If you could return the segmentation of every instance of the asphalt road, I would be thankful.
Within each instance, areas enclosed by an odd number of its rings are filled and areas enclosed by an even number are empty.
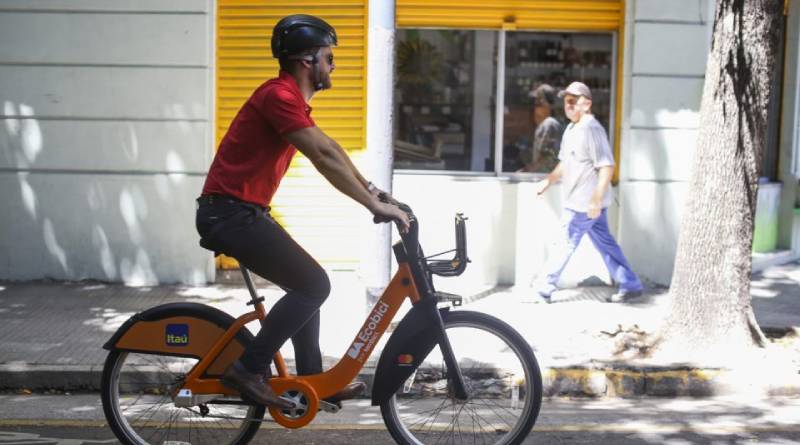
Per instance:
[[[648,399],[545,400],[538,423],[524,444],[800,444],[800,398],[749,399],[737,398],[687,399]],[[0,444],[29,445],[88,445],[117,443],[105,425],[99,398],[96,394],[59,395],[7,395],[0,395]],[[311,425],[302,430],[287,430],[265,421],[252,444],[377,444],[394,444],[383,426],[379,411],[364,401],[351,402],[341,413],[334,415],[321,413]]]

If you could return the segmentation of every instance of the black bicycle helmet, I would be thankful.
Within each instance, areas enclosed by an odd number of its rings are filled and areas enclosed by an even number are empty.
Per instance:
[[[328,46],[336,46],[338,42],[335,29],[322,19],[310,15],[296,14],[282,18],[274,27],[271,42],[272,57],[279,59],[302,51],[310,48]]]

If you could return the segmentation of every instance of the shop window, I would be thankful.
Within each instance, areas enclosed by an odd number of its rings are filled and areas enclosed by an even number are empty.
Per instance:
[[[594,114],[608,131],[613,120],[614,98],[614,38],[613,34],[517,32],[461,30],[398,29],[396,43],[395,134],[394,169],[431,170],[482,173],[515,172],[519,171],[544,172],[553,166],[553,153],[533,153],[532,144],[538,121],[534,93],[541,84],[549,84],[556,93],[571,81],[580,80],[592,89]],[[551,113],[563,128],[566,123],[561,100],[557,99]],[[502,79],[502,111],[498,116],[497,79]],[[502,49],[505,62],[501,64],[497,49]],[[496,126],[501,128],[501,136],[496,134]]]
[[[761,159],[760,172],[761,179],[773,182],[779,181],[778,163],[780,151],[781,114],[783,91],[784,87],[783,82],[785,66],[785,37],[787,17],[784,15],[781,20],[777,31],[779,35],[779,44],[776,52],[773,81],[772,82],[772,93],[769,104],[768,111],[766,145]]]
[[[491,165],[485,160],[492,157],[493,123],[493,101],[495,33],[487,31],[435,30],[401,30],[397,34],[396,56],[395,129],[394,168],[402,169],[469,171],[491,171]]]
[[[605,129],[609,129],[612,100],[612,36],[608,34],[565,34],[522,32],[508,32],[506,36],[505,103],[503,139],[503,171],[550,172],[557,162],[558,139],[548,138],[537,144],[537,152],[533,152],[533,141],[537,126],[550,124],[544,119],[548,115],[557,121],[561,131],[569,123],[564,115],[562,99],[555,97],[555,104],[548,103],[549,95],[542,92],[549,90],[557,93],[573,81],[582,81],[592,90],[592,112]]]

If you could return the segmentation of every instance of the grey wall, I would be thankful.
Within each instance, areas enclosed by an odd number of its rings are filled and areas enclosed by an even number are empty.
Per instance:
[[[0,6],[0,162],[0,200],[4,208],[0,215],[0,279],[22,280],[48,278],[73,280],[94,279],[144,285],[167,282],[201,283],[214,276],[211,256],[197,246],[193,199],[199,192],[212,152],[212,54],[213,34],[211,0],[118,0],[5,0]]]
[[[627,3],[625,52],[623,122],[620,161],[620,184],[619,242],[636,272],[648,280],[667,285],[671,279],[677,239],[697,133],[706,62],[713,20],[713,3],[708,0],[681,0],[677,1],[638,0]]]

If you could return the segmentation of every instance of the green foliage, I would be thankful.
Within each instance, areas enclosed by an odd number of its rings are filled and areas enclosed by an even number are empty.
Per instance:
[[[442,68],[442,55],[435,46],[426,40],[418,38],[412,38],[399,43],[397,47],[397,64],[398,86],[405,91],[421,93],[430,92],[434,84],[441,78]]]

